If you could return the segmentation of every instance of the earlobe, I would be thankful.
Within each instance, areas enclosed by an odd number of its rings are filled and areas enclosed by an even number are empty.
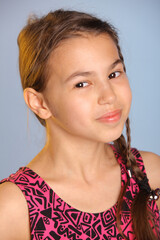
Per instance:
[[[28,107],[37,115],[41,118],[44,119],[49,119],[47,118],[51,117],[51,113],[45,102],[43,95],[32,88],[26,88],[23,93],[25,101]]]

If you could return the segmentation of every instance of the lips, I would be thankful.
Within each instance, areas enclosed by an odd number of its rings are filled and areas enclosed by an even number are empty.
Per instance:
[[[120,114],[121,110],[119,108],[118,110],[114,110],[116,111],[109,112],[105,114],[99,118],[97,119],[110,118],[111,118],[118,114]]]
[[[99,118],[97,119],[103,122],[107,122],[110,123],[119,121],[119,120],[121,117],[121,111],[122,110],[119,109],[115,110],[111,112],[109,112],[103,115]]]

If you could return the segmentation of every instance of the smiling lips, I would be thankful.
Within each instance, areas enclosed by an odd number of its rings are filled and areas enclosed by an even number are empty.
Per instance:
[[[119,110],[112,111],[114,112],[110,112],[106,114],[105,114],[99,118],[98,119],[99,121],[109,123],[113,123],[119,121],[121,117],[122,111],[118,109]]]

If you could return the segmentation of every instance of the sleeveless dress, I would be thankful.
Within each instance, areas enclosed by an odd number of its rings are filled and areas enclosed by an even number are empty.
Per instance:
[[[44,180],[33,171],[27,167],[22,167],[14,174],[10,175],[10,177],[3,180],[0,182],[13,182],[20,188],[24,195],[28,204],[31,233],[31,240],[57,240],[61,239],[66,240],[68,239],[73,240],[122,240],[124,239],[119,232],[116,225],[116,216],[117,202],[111,208],[99,213],[91,213],[83,212],[74,208],[68,204],[55,193]],[[123,210],[121,218],[121,225],[122,231],[125,237],[130,240],[136,240],[132,227],[132,222],[130,210],[133,199],[139,191],[139,188],[133,175],[124,195],[124,201]],[[116,149],[111,145],[112,148],[121,168],[121,186],[123,187],[129,176],[122,158]],[[155,221],[158,229],[159,229],[159,212],[155,201],[150,201],[148,204],[155,217]],[[137,161],[139,168],[146,174],[144,167],[142,158],[136,148],[132,148],[131,150]]]

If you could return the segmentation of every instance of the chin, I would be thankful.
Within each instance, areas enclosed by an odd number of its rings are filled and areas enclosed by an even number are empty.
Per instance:
[[[112,142],[118,139],[121,135],[123,131],[123,129],[118,131],[117,131],[113,133],[113,132],[108,136],[107,137],[107,142]]]

